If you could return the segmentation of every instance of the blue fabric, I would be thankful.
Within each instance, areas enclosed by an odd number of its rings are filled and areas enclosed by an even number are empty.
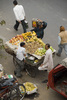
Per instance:
[[[61,54],[63,49],[64,48],[66,56],[67,56],[67,43],[65,44],[61,44],[57,46],[59,47],[58,54],[62,55]]]
[[[62,37],[58,36],[58,45],[62,44],[61,43],[61,38]]]
[[[43,23],[42,21],[43,27],[41,28],[37,27],[31,30],[31,31],[35,31],[37,35],[37,37],[42,39],[44,35],[44,30],[47,26],[47,23],[43,21]]]

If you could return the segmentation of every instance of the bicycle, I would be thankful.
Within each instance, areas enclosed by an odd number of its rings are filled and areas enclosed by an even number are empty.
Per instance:
[[[10,79],[0,79],[0,100],[23,100],[24,96],[25,98],[26,91],[25,86],[23,84],[19,84],[17,80],[15,79],[17,78],[12,78]],[[21,90],[21,86],[23,89],[24,90]]]

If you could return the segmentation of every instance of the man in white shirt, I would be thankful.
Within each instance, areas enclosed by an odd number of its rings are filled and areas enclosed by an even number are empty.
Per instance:
[[[16,71],[14,71],[17,77],[21,77],[22,76],[21,72],[24,68],[24,63],[26,54],[25,43],[23,42],[21,42],[20,45],[17,50],[16,57],[17,64]]]
[[[49,73],[53,67],[53,63],[52,52],[50,48],[50,44],[46,44],[45,47],[46,51],[47,50],[45,54],[44,60],[40,67],[37,69],[42,70],[47,70],[48,72]]]
[[[25,21],[24,22],[25,18],[25,13],[24,9],[22,5],[18,5],[18,2],[15,0],[13,2],[14,6],[13,10],[16,18],[16,25],[15,23],[14,28],[17,32],[18,31],[18,27],[20,23],[22,24],[24,32],[25,34],[26,30]]]
[[[19,47],[18,48],[17,52],[16,57],[21,61],[25,60],[26,53],[26,49],[23,47],[25,47],[25,43],[23,42],[21,42]]]

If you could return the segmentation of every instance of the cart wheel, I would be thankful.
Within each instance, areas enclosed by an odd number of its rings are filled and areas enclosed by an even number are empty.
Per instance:
[[[36,69],[35,68],[30,66],[26,66],[26,71],[28,75],[34,78],[35,78],[36,74]]]
[[[19,84],[15,86],[11,89],[10,90],[10,95],[9,100],[23,100],[23,98],[24,98],[26,93],[26,89],[24,85],[23,84]]]

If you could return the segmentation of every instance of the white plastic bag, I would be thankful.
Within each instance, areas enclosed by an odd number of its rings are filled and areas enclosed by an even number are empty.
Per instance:
[[[34,94],[32,93],[37,93],[38,88],[37,87],[35,84],[31,83],[32,84],[33,84],[35,88],[31,91],[26,91],[27,95]],[[29,83],[30,83],[30,82],[29,81]],[[24,84],[25,86],[25,83]]]
[[[28,23],[27,19],[26,21],[25,19],[25,26],[27,30],[29,28]]]

